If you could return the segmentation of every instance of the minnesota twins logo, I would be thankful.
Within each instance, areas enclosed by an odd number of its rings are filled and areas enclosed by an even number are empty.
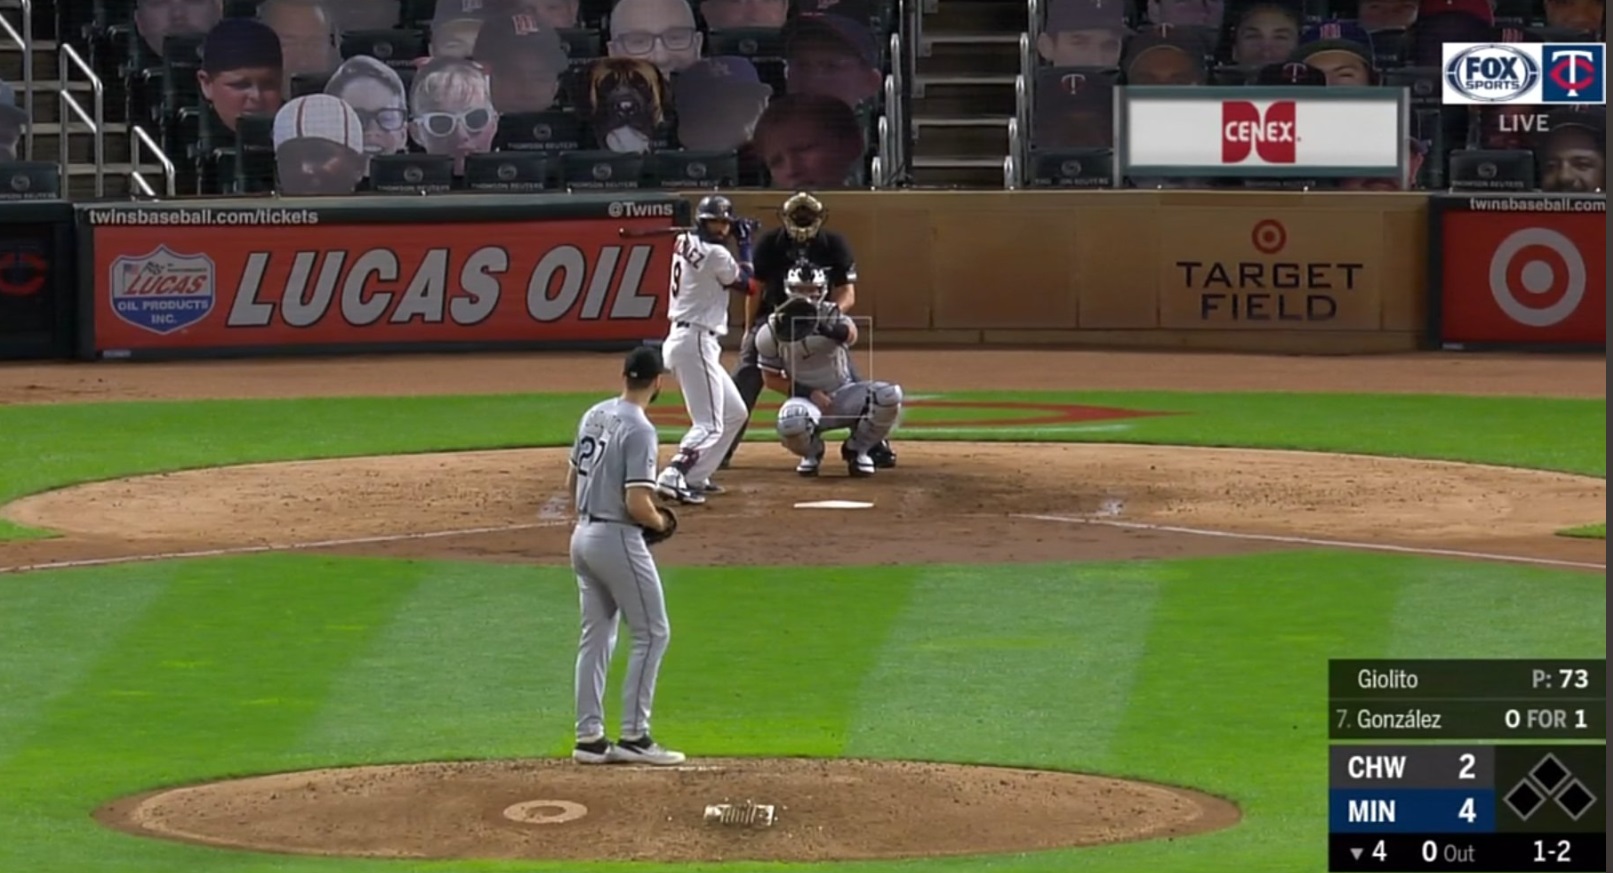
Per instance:
[[[1601,104],[1606,103],[1605,82],[1605,46],[1600,44],[1549,44],[1544,47],[1544,63],[1545,73],[1542,83],[1542,98],[1544,103]]]

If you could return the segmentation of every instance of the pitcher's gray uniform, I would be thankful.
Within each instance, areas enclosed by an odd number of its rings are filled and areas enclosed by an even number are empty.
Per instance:
[[[792,270],[788,285],[791,296],[808,298],[817,304],[822,314],[816,331],[794,342],[782,339],[770,320],[759,327],[755,339],[760,369],[788,378],[792,395],[779,409],[777,428],[782,444],[801,459],[796,471],[805,477],[817,475],[826,448],[820,434],[848,427],[851,431],[840,452],[853,476],[871,476],[877,468],[868,452],[883,443],[899,423],[904,393],[898,384],[875,380],[854,380],[849,348],[855,341],[855,328],[849,317],[824,300],[829,280],[823,270],[800,268]],[[816,390],[829,395],[828,409],[822,409],[810,398]]]
[[[622,737],[647,737],[657,676],[671,634],[658,571],[641,529],[627,512],[627,488],[655,489],[657,469],[657,433],[642,409],[618,397],[592,406],[582,420],[569,460],[576,472],[575,502],[578,519],[571,541],[571,562],[579,584],[582,629],[576,666],[577,739],[581,742],[604,737],[603,701],[610,659],[616,642],[619,616],[625,616],[634,641],[623,688]]]

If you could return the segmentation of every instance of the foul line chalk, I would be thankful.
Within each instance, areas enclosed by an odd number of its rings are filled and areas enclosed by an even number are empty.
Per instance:
[[[798,502],[794,504],[794,508],[799,509],[866,509],[873,508],[875,504],[871,502],[842,500],[823,500],[819,501]]]
[[[286,551],[295,551],[368,544],[421,540],[567,526],[571,523],[563,519],[510,525],[336,539],[300,543],[259,545],[158,553],[91,559],[70,560],[0,568],[0,574],[47,570],[80,568],[164,560],[242,555]]]
[[[1014,514],[1012,518],[1070,524],[1079,524],[1250,541],[1259,541],[1318,547],[1497,561],[1532,565],[1565,567],[1606,571],[1606,564],[1438,548],[1417,547],[1270,534],[1239,533],[1178,526],[1054,515]]]

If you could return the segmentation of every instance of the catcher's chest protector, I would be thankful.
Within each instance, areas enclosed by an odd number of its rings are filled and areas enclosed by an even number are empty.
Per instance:
[[[811,335],[801,340],[781,344],[781,354],[785,370],[794,381],[811,388],[830,391],[852,381],[849,355],[845,347],[831,338],[820,335]]]

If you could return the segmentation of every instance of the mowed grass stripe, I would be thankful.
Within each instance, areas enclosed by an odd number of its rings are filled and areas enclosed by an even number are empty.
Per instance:
[[[1482,657],[1487,658],[1605,658],[1607,654],[1606,575],[1422,559],[1396,564],[1393,569],[1407,577],[1401,584],[1392,623],[1392,636],[1385,657],[1404,658]]]
[[[42,727],[35,722],[43,717],[49,705],[83,681],[83,677],[162,594],[172,571],[167,567],[133,566],[112,570],[100,568],[54,573],[34,573],[9,576],[0,582],[0,766]]]
[[[1125,707],[1137,662],[1143,652],[1158,586],[1153,563],[943,567],[921,570],[917,586],[859,693],[859,716],[847,755],[943,760],[1080,769],[1102,769]]]
[[[1196,853],[1163,842],[1094,850],[1098,870],[1223,871],[1312,869],[1325,838],[1327,659],[1334,657],[1373,657],[1386,649],[1398,585],[1382,573],[1396,558],[1320,553],[1282,553],[1162,563],[1162,589],[1147,642],[1147,652],[1116,739],[1110,772],[1196,787],[1233,798],[1245,812],[1244,825],[1193,839],[1205,841]]]
[[[313,765],[479,757],[530,757],[569,749],[573,716],[572,689],[578,620],[576,584],[568,570],[517,565],[428,562],[409,565],[391,561],[368,569],[377,574],[417,574],[418,581],[381,631],[334,676],[327,704],[305,732],[298,751]]]
[[[200,560],[149,566],[150,573],[165,569],[170,577],[161,595],[70,690],[48,707],[25,745],[0,768],[0,783],[25,789],[4,794],[0,810],[82,814],[86,797],[100,799],[157,785],[274,768],[283,763],[306,727],[326,704],[330,680],[389,621],[393,607],[410,592],[416,580],[407,568],[375,573],[386,561],[345,561],[336,569],[330,559],[295,556],[259,556],[248,559]]]
[[[911,594],[917,573],[903,568],[761,567],[737,568],[664,569],[673,635],[659,684],[653,730],[658,739],[691,755],[796,756],[838,756],[844,753],[859,711],[858,689],[877,663],[881,650]],[[613,697],[627,648],[623,640],[613,671]],[[617,704],[607,700],[607,724],[614,732]],[[804,559],[810,555],[812,544],[802,544]]]

